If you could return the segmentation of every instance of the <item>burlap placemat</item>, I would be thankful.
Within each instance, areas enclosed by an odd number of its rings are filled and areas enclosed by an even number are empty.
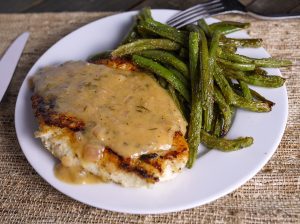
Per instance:
[[[264,47],[274,56],[286,58],[292,60],[294,64],[293,68],[282,69],[284,77],[288,78],[287,85],[289,100],[289,118],[285,133],[280,145],[275,154],[265,167],[252,179],[236,191],[207,205],[180,212],[158,215],[131,215],[111,212],[94,208],[71,199],[57,191],[42,179],[30,166],[23,155],[16,138],[14,126],[14,108],[19,88],[27,72],[41,54],[54,43],[69,32],[89,22],[111,14],[111,13],[57,13],[52,14],[0,14],[0,55],[14,38],[24,31],[30,31],[31,35],[7,93],[0,105],[0,223],[28,223],[45,222],[76,223],[80,222],[89,223],[225,223],[300,223],[300,155],[299,151],[300,145],[300,32],[300,20],[278,21],[259,21],[248,17],[232,16],[225,16],[226,19],[232,19],[242,21],[251,21],[253,25],[249,33],[254,37],[260,37],[264,39]]]

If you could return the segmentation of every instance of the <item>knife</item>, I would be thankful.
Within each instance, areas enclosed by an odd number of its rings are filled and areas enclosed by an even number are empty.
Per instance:
[[[21,34],[11,45],[7,50],[0,61],[0,103],[7,89],[13,75],[18,62],[26,43],[29,36],[29,32],[24,32],[26,33]]]

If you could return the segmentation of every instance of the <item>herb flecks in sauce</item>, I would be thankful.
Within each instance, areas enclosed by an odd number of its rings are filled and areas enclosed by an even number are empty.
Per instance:
[[[95,65],[83,62],[69,62],[57,67],[49,67],[39,71],[33,79],[35,93],[47,100],[54,99],[55,103],[54,108],[57,112],[69,114],[82,120],[85,124],[85,130],[79,134],[80,140],[73,145],[76,154],[83,160],[92,161],[96,158],[100,158],[104,147],[108,147],[118,154],[124,157],[138,156],[145,153],[150,153],[159,150],[166,150],[171,147],[175,131],[180,131],[185,134],[187,124],[171,98],[165,89],[161,88],[157,82],[150,76],[144,73],[113,69],[103,65]]]

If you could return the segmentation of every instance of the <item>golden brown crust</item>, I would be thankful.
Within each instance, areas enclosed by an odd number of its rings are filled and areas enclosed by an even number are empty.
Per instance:
[[[130,71],[139,71],[138,67],[132,63],[129,59],[121,58],[116,58],[112,59],[98,59],[92,62],[92,63],[97,64],[102,64],[107,65],[107,66],[112,68],[125,70]]]
[[[38,120],[42,120],[44,124],[56,126],[62,128],[68,128],[73,131],[79,131],[84,129],[84,122],[74,116],[61,113],[59,113],[54,110],[55,100],[48,100],[48,102],[42,97],[36,94],[31,97],[32,103],[32,107]]]
[[[104,152],[103,157],[100,162],[102,164],[108,161],[113,163],[117,168],[127,172],[135,173],[137,175],[141,178],[145,179],[149,183],[154,183],[159,181],[159,176],[162,174],[166,160],[174,161],[182,158],[186,158],[188,154],[188,146],[186,141],[180,132],[176,132],[173,139],[173,144],[172,146],[173,150],[161,151],[158,153],[153,153],[141,155],[139,158],[125,158],[118,155],[113,150],[109,148],[105,148]]]

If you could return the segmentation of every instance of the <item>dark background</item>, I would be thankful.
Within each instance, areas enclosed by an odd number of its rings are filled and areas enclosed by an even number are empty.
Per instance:
[[[77,11],[90,11],[88,12],[97,11],[126,11],[138,9],[148,6],[152,8],[178,9],[182,10],[199,3],[208,1],[206,0],[0,0],[0,13],[21,13],[44,12],[54,12]],[[262,14],[267,13],[293,13],[297,12],[300,13],[300,0],[239,0],[245,5],[246,5],[253,10]]]

